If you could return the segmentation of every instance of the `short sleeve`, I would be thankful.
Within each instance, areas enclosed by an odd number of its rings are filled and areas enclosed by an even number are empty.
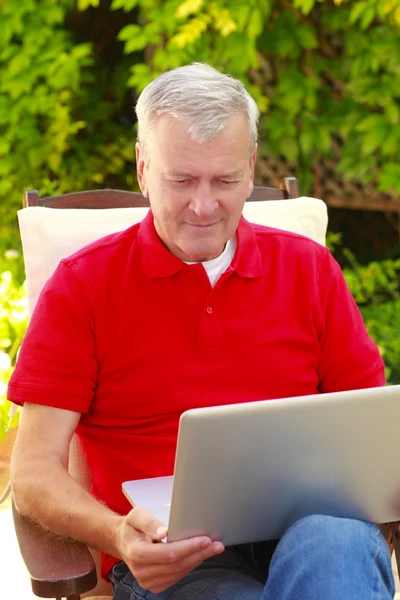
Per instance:
[[[380,386],[385,384],[384,364],[376,345],[369,335],[360,312],[351,294],[339,265],[327,250],[323,256],[319,273],[320,313],[321,322],[319,371],[321,392],[330,392]]]
[[[68,264],[62,261],[43,289],[21,347],[17,363],[8,387],[8,399],[17,404],[28,402],[57,407],[83,413],[88,411],[95,391],[98,371],[94,330],[94,321],[88,297],[82,284]]]

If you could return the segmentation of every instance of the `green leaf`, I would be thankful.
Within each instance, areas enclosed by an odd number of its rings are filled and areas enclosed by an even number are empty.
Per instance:
[[[125,41],[130,40],[136,36],[141,33],[142,29],[139,25],[135,25],[131,24],[126,26],[121,29],[117,36],[117,39],[121,41]]]
[[[318,47],[318,43],[317,39],[316,34],[313,28],[308,26],[300,26],[297,31],[297,37],[300,43],[303,48],[310,48],[310,49]]]
[[[293,6],[300,9],[304,15],[306,15],[310,13],[313,8],[315,4],[315,0],[294,0],[293,2]]]
[[[203,32],[207,29],[207,25],[204,19],[197,18],[193,18],[188,22],[181,26],[178,33],[171,38],[170,43],[172,47],[174,46],[180,49],[193,45],[201,36]]]
[[[386,138],[388,132],[388,128],[386,127],[384,128],[371,130],[366,133],[362,142],[362,149],[364,154],[368,155],[376,151],[384,142]]]
[[[100,3],[100,0],[78,0],[77,4],[78,8],[78,10],[83,11],[90,7],[98,7]]]
[[[186,0],[178,6],[175,12],[175,17],[178,19],[183,19],[189,16],[198,12],[202,7],[204,3],[204,0]]]
[[[137,64],[132,67],[131,71],[131,75],[128,81],[128,85],[136,88],[140,93],[144,88],[149,83],[155,78],[156,74],[151,72],[150,68],[145,64]]]
[[[250,39],[255,39],[259,36],[263,29],[264,23],[264,17],[259,9],[255,8],[251,13],[248,21],[247,28],[247,33]]]
[[[357,2],[352,6],[349,17],[349,21],[350,25],[354,25],[362,16],[368,8],[368,1],[364,0],[360,0],[362,1]]]
[[[379,187],[378,185],[380,191],[388,191],[393,190],[400,194],[400,165],[397,163],[389,163],[384,165],[380,174],[378,178],[379,182]]]
[[[382,127],[386,125],[386,121],[383,115],[377,114],[370,114],[361,120],[358,124],[356,128],[359,131],[364,132],[378,130],[382,128]]]
[[[249,18],[249,14],[251,13],[251,6],[248,4],[234,4],[230,9],[231,14],[233,18],[237,24],[239,31],[243,31],[248,22]]]
[[[144,32],[139,34],[126,41],[124,52],[125,54],[129,54],[136,51],[144,49],[148,44],[148,38]]]
[[[361,27],[364,30],[371,24],[374,19],[376,15],[375,9],[373,6],[369,6],[365,11],[360,19]]]
[[[13,57],[13,59],[9,61],[8,74],[11,75],[16,75],[24,71],[29,67],[30,63],[30,58],[25,54],[20,53]]]
[[[280,142],[280,150],[281,154],[285,156],[288,160],[293,162],[297,161],[299,152],[298,143],[292,138],[285,137],[287,138],[283,138]]]
[[[111,10],[117,10],[121,9],[125,12],[129,12],[135,8],[138,4],[140,0],[113,0],[111,6]]]
[[[300,147],[302,151],[305,155],[309,155],[312,150],[314,146],[315,141],[314,132],[309,130],[304,130],[300,132],[299,137],[299,141]]]
[[[389,103],[389,104],[385,106],[385,112],[389,121],[392,125],[397,125],[400,121],[400,109],[398,104],[394,101]]]
[[[320,127],[318,131],[318,150],[325,155],[329,155],[332,149],[332,140],[330,131],[326,128]]]
[[[9,153],[11,146],[10,142],[3,138],[2,140],[0,137],[0,160],[2,157],[2,155]]]
[[[71,55],[75,61],[80,61],[82,65],[86,65],[85,66],[89,64],[88,62],[81,60],[91,56],[92,50],[92,45],[88,43],[83,43],[78,45],[77,45],[72,48]]]
[[[65,13],[64,9],[62,7],[55,4],[47,5],[45,13],[45,21],[50,25],[57,25],[63,23],[64,19]]]
[[[400,148],[400,136],[398,132],[394,129],[393,129],[388,132],[387,136],[382,144],[381,150],[384,157],[392,157],[398,155]]]

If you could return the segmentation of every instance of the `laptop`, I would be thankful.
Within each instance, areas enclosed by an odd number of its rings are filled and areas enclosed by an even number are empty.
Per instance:
[[[203,534],[221,540],[227,545],[277,539],[299,518],[312,514],[323,514],[367,520],[378,524],[400,520],[400,468],[399,464],[400,434],[400,385],[195,409],[183,413],[180,420],[174,476],[123,482],[123,492],[132,504],[144,506],[168,527],[168,542]]]

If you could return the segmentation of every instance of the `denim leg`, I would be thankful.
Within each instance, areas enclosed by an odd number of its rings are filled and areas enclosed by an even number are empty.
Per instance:
[[[238,551],[229,548],[222,554],[207,560],[196,569],[189,573],[166,591],[156,594],[142,588],[124,563],[120,562],[113,569],[109,576],[114,590],[113,600],[260,600],[266,577],[259,574],[252,560],[248,558],[252,551],[251,545],[245,545],[250,548]]]
[[[289,529],[280,541],[272,558],[268,577],[261,600],[392,600],[395,592],[389,549],[385,540],[376,526],[362,521],[318,515],[314,515],[300,520]]]

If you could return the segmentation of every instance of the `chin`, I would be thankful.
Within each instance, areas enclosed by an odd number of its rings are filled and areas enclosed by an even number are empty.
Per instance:
[[[201,254],[189,255],[190,257],[187,262],[204,262],[215,259],[216,258],[223,252],[221,251],[219,252],[213,253]]]
[[[205,262],[209,260],[212,260],[212,258],[206,256],[202,256],[202,257],[197,258],[190,262]]]
[[[225,247],[225,243],[221,246],[210,248],[210,246],[195,248],[181,249],[188,258],[184,259],[189,262],[203,262],[217,258],[223,251]]]

